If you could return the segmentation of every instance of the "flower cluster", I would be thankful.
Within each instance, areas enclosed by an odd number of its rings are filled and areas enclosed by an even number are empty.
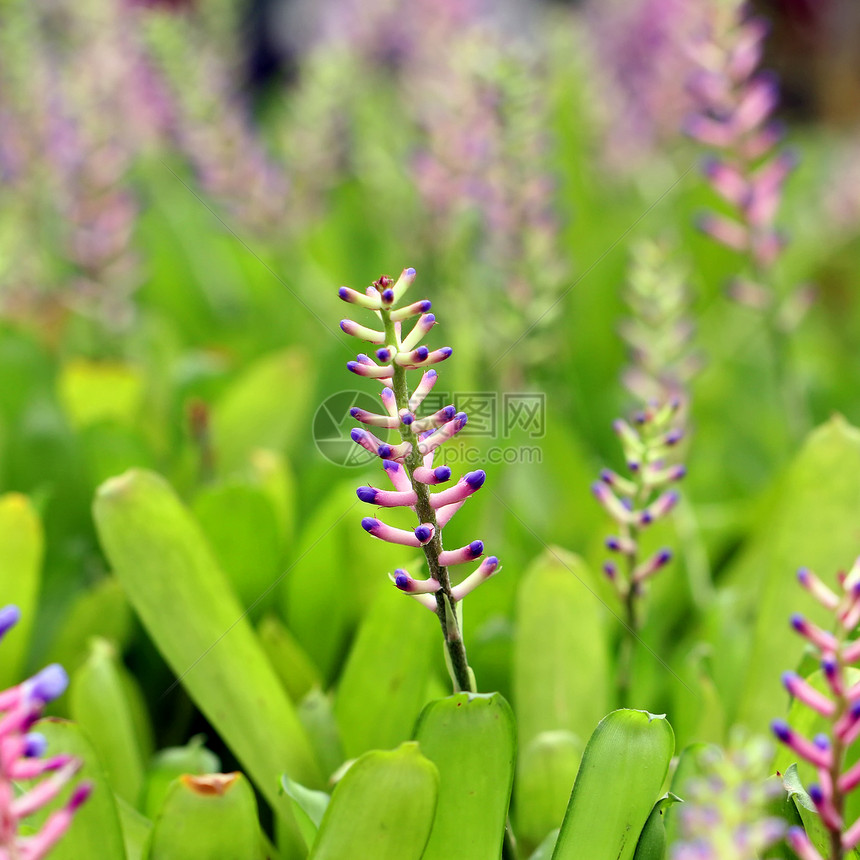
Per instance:
[[[810,739],[801,735],[783,720],[775,720],[771,726],[777,738],[816,769],[819,781],[808,786],[808,793],[830,837],[833,848],[831,858],[839,858],[860,843],[860,819],[847,826],[844,819],[846,796],[860,785],[860,763],[845,769],[848,749],[860,735],[860,685],[848,677],[848,667],[860,661],[860,639],[849,639],[860,622],[860,558],[848,573],[841,572],[838,577],[838,589],[832,590],[807,568],[798,570],[798,582],[836,619],[834,632],[827,631],[797,613],[791,620],[792,627],[808,641],[819,657],[824,683],[824,692],[794,672],[784,673],[783,682],[791,696],[817,713],[829,724],[829,733],[821,733]],[[787,835],[788,842],[802,860],[823,860],[802,828],[791,828]]]
[[[398,431],[400,442],[388,443],[368,429],[356,428],[351,432],[352,440],[380,458],[394,490],[383,490],[368,486],[358,488],[357,495],[363,502],[383,508],[408,507],[416,513],[419,524],[414,530],[396,528],[375,517],[364,517],[362,527],[372,536],[396,544],[423,548],[431,576],[417,580],[400,568],[391,576],[395,586],[437,613],[445,633],[449,664],[456,689],[474,690],[474,680],[467,663],[454,605],[500,568],[496,556],[485,557],[474,572],[453,586],[447,568],[480,559],[484,552],[483,541],[475,540],[455,550],[443,550],[441,530],[470,496],[483,486],[486,475],[481,469],[467,473],[455,484],[432,494],[429,487],[449,482],[452,470],[446,465],[433,466],[436,451],[464,427],[468,417],[450,405],[424,417],[417,413],[423,401],[437,381],[437,371],[431,367],[452,355],[449,347],[432,350],[420,343],[436,323],[427,300],[396,307],[416,277],[415,270],[407,267],[396,281],[383,275],[363,293],[344,287],[339,290],[340,299],[375,312],[383,329],[370,328],[348,319],[341,321],[342,331],[378,346],[374,359],[362,353],[346,367],[359,376],[378,380],[383,386],[381,397],[384,412],[377,414],[355,407],[350,415],[369,428]],[[422,378],[411,394],[406,380],[409,370],[423,370]],[[403,322],[417,316],[418,320],[407,334],[402,331]]]
[[[737,280],[730,289],[736,299],[754,307],[765,308],[771,304],[772,295],[761,282],[761,273],[774,263],[784,246],[784,238],[775,223],[783,186],[795,163],[794,153],[777,147],[783,136],[782,126],[772,116],[778,102],[778,85],[773,75],[758,70],[769,25],[763,19],[746,15],[745,4],[734,1],[723,5],[716,4],[709,24],[691,41],[690,50],[698,66],[687,82],[698,107],[684,121],[684,129],[691,137],[720,153],[706,160],[704,171],[712,187],[731,207],[731,215],[707,213],[698,222],[701,229],[721,244],[748,256],[751,269],[748,276]]]
[[[770,744],[759,738],[744,740],[735,737],[731,747],[724,755],[718,748],[709,747],[700,754],[698,764],[702,774],[688,780],[682,788],[684,804],[679,808],[681,840],[672,846],[671,860],[757,860],[782,837],[785,827],[783,820],[768,814],[770,804],[784,792],[779,780],[766,778],[773,751]]]
[[[636,413],[632,424],[619,418],[612,425],[621,442],[629,477],[624,477],[609,469],[603,469],[599,481],[592,486],[593,494],[618,526],[618,534],[607,538],[606,546],[623,560],[621,567],[614,561],[607,561],[603,568],[626,607],[628,627],[634,632],[638,626],[636,602],[643,592],[647,581],[671,560],[671,550],[663,548],[647,559],[642,559],[639,538],[641,531],[668,514],[679,501],[679,492],[667,487],[685,476],[686,470],[683,465],[668,463],[672,450],[683,437],[683,430],[674,423],[682,402],[677,399],[663,405],[648,407]]]
[[[688,314],[690,298],[686,283],[687,272],[683,266],[672,259],[667,245],[651,241],[643,241],[634,245],[624,297],[632,315],[621,322],[620,332],[628,347],[630,362],[623,375],[624,386],[641,402],[669,402],[675,398],[684,398],[687,384],[699,368],[701,360],[689,350],[694,327]]]
[[[0,857],[4,860],[38,860],[45,857],[70,826],[75,812],[88,798],[92,790],[91,783],[83,782],[77,786],[64,806],[50,814],[40,830],[33,835],[21,835],[19,831],[22,821],[54,800],[81,768],[83,762],[75,757],[63,754],[45,758],[46,741],[43,735],[29,730],[40,717],[45,704],[62,694],[69,683],[65,672],[58,664],[52,664],[18,686],[0,692]],[[0,639],[19,621],[20,611],[14,605],[0,609]],[[36,780],[46,777],[21,793],[18,784]]]

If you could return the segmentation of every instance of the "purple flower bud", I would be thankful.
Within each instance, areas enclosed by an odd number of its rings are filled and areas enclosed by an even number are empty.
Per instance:
[[[75,812],[79,807],[85,803],[92,793],[94,786],[92,782],[84,781],[75,789],[66,806],[69,812]]]
[[[371,504],[375,503],[378,491],[370,486],[364,486],[357,488],[356,493],[360,500]]]
[[[775,736],[782,742],[787,743],[791,737],[792,733],[790,726],[783,720],[778,719],[771,722],[771,728]]]
[[[31,732],[26,735],[23,756],[27,758],[38,758],[44,755],[47,749],[47,740],[43,734],[36,732]]]
[[[401,416],[401,420],[404,425],[408,426],[412,424],[415,418],[414,414],[407,412]]]
[[[68,685],[68,675],[60,664],[51,664],[40,671],[23,685],[28,695],[33,699],[45,703],[52,701],[61,695],[66,689]]]
[[[12,628],[17,624],[21,616],[21,612],[18,606],[12,605],[8,605],[0,609],[0,639]]]
[[[463,480],[471,487],[476,490],[480,488],[484,483],[486,479],[486,473],[482,470],[476,470],[465,475]]]
[[[389,288],[382,291],[382,300],[384,304],[389,305],[394,302],[394,291]]]
[[[424,525],[419,525],[414,531],[415,536],[422,545],[431,539],[433,532],[431,528]]]

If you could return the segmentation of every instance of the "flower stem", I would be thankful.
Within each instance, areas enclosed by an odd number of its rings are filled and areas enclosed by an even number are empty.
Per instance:
[[[440,564],[439,557],[442,551],[442,541],[441,532],[437,525],[435,512],[431,505],[428,486],[414,478],[414,469],[423,464],[418,438],[410,426],[400,423],[399,428],[401,440],[412,443],[412,451],[403,463],[417,497],[415,508],[419,523],[433,524],[434,536],[423,548],[428,565],[430,576],[438,581],[441,587],[436,593],[436,613],[441,625],[448,657],[448,665],[455,691],[476,692],[473,674],[468,664],[466,652],[451,590],[450,579],[447,567]],[[398,410],[408,409],[409,395],[405,369],[395,363],[392,377],[394,394]],[[397,343],[395,327],[390,318],[390,311],[382,308],[381,313],[387,344]]]

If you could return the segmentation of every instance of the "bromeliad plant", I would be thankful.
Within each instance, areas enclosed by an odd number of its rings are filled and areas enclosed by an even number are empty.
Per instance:
[[[829,729],[810,739],[797,732],[784,720],[773,721],[772,728],[777,738],[817,771],[819,781],[808,786],[808,794],[817,811],[829,837],[827,860],[840,860],[860,842],[860,820],[851,823],[845,820],[847,796],[860,785],[860,763],[847,767],[849,749],[860,734],[860,682],[849,676],[850,667],[860,662],[860,639],[853,638],[860,618],[860,558],[848,573],[839,573],[837,590],[831,589],[806,567],[798,571],[798,581],[835,619],[833,632],[827,631],[798,614],[791,618],[792,627],[808,641],[818,656],[825,685],[823,692],[794,672],[786,672],[782,680],[791,696],[822,717]],[[787,840],[801,860],[822,860],[822,856],[802,827],[789,829]]]
[[[371,413],[355,407],[350,415],[369,427],[399,431],[400,442],[392,445],[380,439],[369,430],[357,428],[351,432],[352,440],[380,458],[394,490],[382,490],[368,486],[358,488],[357,495],[363,502],[380,507],[409,507],[416,513],[419,525],[412,531],[395,528],[374,517],[364,517],[361,525],[371,536],[396,544],[423,548],[430,577],[416,580],[406,571],[398,568],[392,577],[395,586],[437,613],[444,634],[447,662],[455,691],[477,691],[474,675],[468,664],[462,633],[461,599],[500,569],[496,556],[485,557],[474,572],[453,586],[448,567],[473,561],[484,555],[483,541],[477,540],[455,550],[443,550],[442,530],[467,499],[483,485],[487,474],[481,469],[464,474],[455,485],[431,494],[429,487],[449,482],[452,470],[446,465],[433,466],[437,449],[466,426],[467,416],[452,405],[420,418],[417,412],[438,378],[433,365],[449,358],[452,351],[449,347],[432,350],[420,343],[436,323],[427,300],[396,307],[417,276],[414,268],[406,268],[396,281],[383,275],[363,293],[341,286],[339,298],[375,312],[383,329],[372,329],[346,318],[340,323],[343,332],[380,346],[375,353],[379,364],[363,353],[347,364],[348,369],[360,376],[381,381],[384,414]],[[424,370],[421,380],[410,395],[407,371]],[[418,320],[407,334],[403,333],[403,322],[418,315]]]
[[[54,800],[82,767],[83,762],[74,756],[63,754],[44,757],[47,747],[46,739],[41,733],[29,731],[39,719],[46,704],[61,695],[67,687],[68,677],[61,666],[52,664],[21,684],[0,693],[0,860],[38,860],[46,856],[71,825],[75,812],[88,798],[92,790],[91,782],[81,782],[63,807],[51,813],[40,829],[32,835],[24,835],[22,822]],[[11,604],[0,610],[0,638],[4,637],[20,619],[20,610]],[[43,780],[21,793],[18,783],[39,780]]]

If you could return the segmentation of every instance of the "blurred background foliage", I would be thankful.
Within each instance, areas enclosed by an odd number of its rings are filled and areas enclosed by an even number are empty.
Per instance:
[[[414,265],[455,355],[441,373],[447,392],[544,393],[546,432],[470,439],[476,449],[538,447],[540,459],[487,465],[488,486],[449,529],[451,541],[482,536],[504,562],[504,573],[468,600],[465,633],[480,687],[514,698],[523,749],[544,732],[560,732],[559,749],[576,751],[614,700],[606,676],[617,634],[614,596],[596,576],[607,525],[588,488],[602,463],[621,465],[610,421],[635,406],[619,380],[628,359],[618,329],[632,246],[641,238],[662,238],[687,273],[696,348],[704,367],[692,383],[683,505],[660,537],[678,548],[677,559],[654,586],[635,675],[636,706],[670,714],[679,736],[715,741],[739,714],[761,728],[758,677],[742,682],[751,647],[764,649],[758,667],[776,683],[782,653],[767,636],[788,614],[783,587],[798,564],[845,565],[857,548],[860,311],[857,296],[860,214],[857,43],[851,3],[764,5],[776,22],[768,62],[782,70],[790,144],[801,154],[780,214],[790,242],[773,275],[776,292],[813,283],[817,300],[789,339],[788,367],[801,393],[799,413],[788,416],[762,318],[724,295],[738,256],[696,232],[695,215],[714,201],[698,170],[702,149],[679,131],[687,105],[680,8],[694,16],[710,5],[646,0],[573,4],[483,4],[476,0],[332,0],[326,4],[1,0],[0,41],[0,517],[4,587],[35,624],[9,636],[7,674],[57,658],[77,677],[68,707],[85,728],[101,724],[73,691],[94,683],[127,688],[124,752],[119,794],[146,813],[145,773],[152,750],[184,744],[199,731],[229,766],[239,752],[198,690],[193,701],[175,679],[189,653],[169,654],[139,623],[97,537],[90,506],[98,485],[134,466],[163,475],[224,577],[224,587],[257,630],[254,637],[299,715],[325,777],[349,757],[408,739],[423,703],[444,693],[447,682],[433,619],[389,589],[386,572],[410,559],[364,536],[353,488],[376,472],[329,462],[314,445],[314,414],[328,396],[352,389],[336,291]],[[560,692],[544,707],[527,659],[538,647]],[[154,556],[147,575],[166,576]]]

